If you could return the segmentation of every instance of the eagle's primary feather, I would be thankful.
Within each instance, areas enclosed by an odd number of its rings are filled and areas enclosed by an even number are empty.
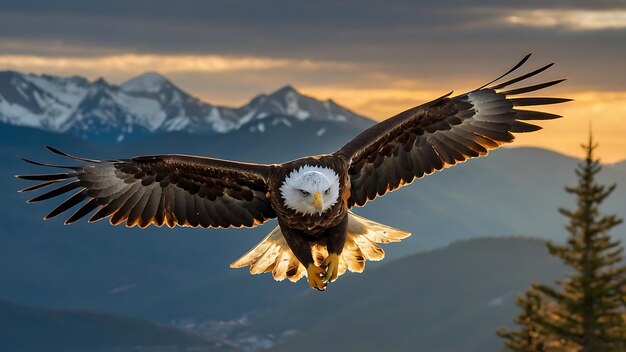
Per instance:
[[[52,165],[24,159],[32,164],[65,170],[57,173],[16,176],[22,179],[40,182],[21,191],[49,190],[29,200],[36,202],[73,193],[44,218],[49,219],[79,206],[64,222],[69,224],[89,215],[89,222],[109,218],[110,224],[145,227],[149,225],[187,226],[210,228],[253,227],[278,217],[278,226],[258,245],[230,266],[235,267],[250,266],[250,273],[272,272],[275,279],[296,281],[306,275],[311,286],[320,290],[347,270],[362,272],[366,260],[381,260],[385,252],[376,244],[399,241],[410,234],[351,214],[349,210],[410,183],[414,180],[472,158],[487,155],[488,151],[513,141],[515,133],[532,132],[541,128],[527,121],[555,119],[561,116],[522,107],[563,103],[570,99],[543,97],[518,97],[558,84],[562,79],[515,88],[511,86],[544,72],[551,64],[499,83],[503,78],[516,71],[528,61],[529,54],[505,74],[475,90],[456,96],[447,95],[408,110],[370,127],[333,154],[306,157],[281,164],[269,165],[245,163],[188,155],[155,155],[108,161],[79,158],[48,147],[54,154],[82,163],[77,166]]]

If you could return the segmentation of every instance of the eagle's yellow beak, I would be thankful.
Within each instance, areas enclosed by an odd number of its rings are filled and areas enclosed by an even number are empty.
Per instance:
[[[322,196],[320,192],[316,192],[313,196],[313,200],[312,204],[315,209],[319,212],[321,212],[323,208],[323,200]]]

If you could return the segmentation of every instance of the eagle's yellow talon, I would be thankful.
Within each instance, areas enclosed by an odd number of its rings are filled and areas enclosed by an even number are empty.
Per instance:
[[[326,271],[325,278],[327,282],[332,282],[336,280],[338,276],[339,264],[339,257],[336,253],[332,253],[323,261],[322,266]]]
[[[307,276],[309,284],[312,288],[321,291],[325,290],[326,286],[325,274],[326,274],[324,269],[313,264],[309,264],[307,268]]]

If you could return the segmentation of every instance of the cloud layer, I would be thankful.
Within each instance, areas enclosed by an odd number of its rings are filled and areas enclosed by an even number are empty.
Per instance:
[[[232,57],[216,55],[172,55],[138,54],[121,54],[115,55],[88,57],[54,56],[55,57],[28,55],[0,55],[0,66],[4,68],[46,72],[72,72],[76,73],[89,72],[109,72],[113,71],[131,73],[141,72],[147,70],[158,71],[163,73],[184,72],[207,73],[274,69],[288,66],[292,69],[314,69],[323,66],[329,68],[342,65],[326,62],[316,62],[309,60],[279,59],[258,57]]]

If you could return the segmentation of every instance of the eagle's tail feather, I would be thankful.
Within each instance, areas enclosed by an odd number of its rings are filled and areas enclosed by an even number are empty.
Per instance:
[[[348,270],[361,273],[364,269],[366,260],[377,261],[384,259],[384,250],[377,244],[396,242],[408,237],[410,233],[378,223],[374,221],[361,217],[350,212],[348,222],[348,232],[345,245],[340,258],[338,275],[342,275]],[[230,265],[233,268],[241,268],[250,265],[250,274],[258,274],[270,271],[275,280],[280,281],[288,279],[294,283],[306,275],[306,270],[293,254],[282,234],[280,227],[277,226],[257,245]],[[326,245],[319,243],[311,243],[311,249],[315,264],[319,266],[328,255]]]

